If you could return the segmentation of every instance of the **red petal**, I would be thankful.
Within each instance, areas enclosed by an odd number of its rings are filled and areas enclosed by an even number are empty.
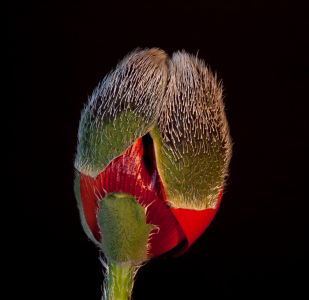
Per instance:
[[[134,195],[141,205],[145,207],[149,206],[147,210],[146,220],[148,224],[154,224],[160,228],[159,232],[155,231],[149,241],[151,248],[149,252],[149,257],[156,257],[168,251],[173,248],[186,237],[187,243],[173,256],[178,256],[187,251],[189,247],[193,244],[206,229],[209,225],[217,212],[222,198],[223,192],[222,187],[218,197],[218,203],[216,208],[199,211],[184,209],[171,209],[167,204],[164,190],[157,171],[153,146],[149,145],[148,153],[151,166],[145,164],[144,157],[144,147],[141,137],[133,145],[129,147],[125,154],[113,160],[103,172],[99,174],[95,180],[85,175],[81,174],[81,194],[84,211],[87,222],[96,239],[101,242],[101,234],[99,226],[97,222],[97,216],[99,212],[99,200],[105,197],[105,191],[108,193],[120,191]]]
[[[178,250],[174,257],[182,254],[187,251],[190,246],[200,237],[209,225],[213,219],[217,212],[220,205],[223,194],[223,188],[221,188],[220,192],[217,198],[218,202],[216,209],[208,209],[200,211],[191,210],[187,209],[177,209],[171,208],[171,210],[178,221],[181,225],[185,233],[188,243]]]
[[[97,199],[101,199],[105,197],[105,193],[117,192],[121,191],[133,195],[143,207],[147,207],[146,222],[159,227],[159,231],[156,230],[149,240],[150,247],[149,256],[154,257],[158,256],[168,251],[173,248],[185,238],[185,235],[177,220],[164,200],[161,188],[160,179],[156,167],[154,150],[151,144],[148,150],[150,164],[145,164],[142,138],[139,138],[133,145],[129,147],[125,154],[113,160],[103,172],[99,174],[95,180],[85,176],[81,176],[81,195],[86,218],[89,226],[97,239],[100,241],[101,237],[98,233],[97,215],[96,210],[98,207],[98,203]]]
[[[101,231],[98,224],[97,219],[97,213],[99,210],[99,202],[94,192],[95,180],[92,178],[80,173],[80,190],[82,203],[85,216],[87,223],[95,238],[100,242],[101,242]]]

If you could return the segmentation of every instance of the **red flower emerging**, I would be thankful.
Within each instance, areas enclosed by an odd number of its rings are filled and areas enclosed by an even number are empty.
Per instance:
[[[212,74],[203,61],[184,52],[174,53],[170,60],[162,50],[156,49],[134,50],[124,58],[94,91],[82,114],[78,135],[78,147],[74,166],[79,173],[75,184],[77,200],[83,227],[88,236],[106,256],[108,262],[105,291],[105,299],[129,300],[132,287],[135,267],[149,258],[161,256],[176,256],[185,252],[206,229],[216,214],[222,198],[224,182],[231,154],[231,142],[222,99],[222,86]]]
[[[104,198],[106,193],[117,192],[122,192],[133,195],[140,204],[146,208],[146,220],[147,224],[153,224],[159,228],[149,238],[150,249],[148,253],[148,257],[156,257],[161,255],[172,249],[183,241],[182,246],[173,256],[177,256],[185,252],[206,229],[214,217],[220,204],[223,192],[221,188],[218,198],[216,209],[206,209],[201,211],[185,209],[177,209],[171,208],[166,200],[165,192],[158,173],[152,138],[148,134],[133,143],[124,154],[116,158],[94,179],[84,174],[80,173],[80,188],[82,204],[86,220],[94,236],[101,243],[101,232],[98,224],[97,217],[99,213],[99,201]]]

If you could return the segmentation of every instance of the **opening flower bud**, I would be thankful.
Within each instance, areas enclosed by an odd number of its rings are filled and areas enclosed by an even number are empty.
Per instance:
[[[76,172],[75,190],[83,228],[88,236],[110,260],[109,284],[107,287],[109,300],[117,294],[119,299],[127,299],[130,292],[134,265],[149,258],[157,257],[171,250],[174,256],[184,253],[206,229],[218,210],[223,193],[224,182],[231,155],[231,140],[225,115],[222,97],[222,86],[212,74],[203,61],[184,52],[175,53],[169,60],[164,51],[158,49],[134,50],[124,58],[94,91],[82,114],[79,128],[77,153],[75,163]]]

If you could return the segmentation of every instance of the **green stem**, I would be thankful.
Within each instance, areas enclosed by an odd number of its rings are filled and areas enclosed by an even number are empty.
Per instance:
[[[109,269],[107,283],[106,300],[129,300],[131,297],[131,292],[133,284],[134,270],[134,264],[129,262],[127,263],[119,263],[110,261],[108,265]]]

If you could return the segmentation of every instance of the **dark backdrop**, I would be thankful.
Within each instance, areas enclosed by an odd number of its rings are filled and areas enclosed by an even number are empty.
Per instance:
[[[73,190],[74,162],[80,113],[87,98],[99,82],[127,53],[137,47],[160,47],[170,55],[175,51],[183,49],[204,59],[224,82],[226,112],[234,144],[228,183],[221,206],[213,222],[196,243],[181,257],[168,260],[154,259],[138,272],[133,294],[133,299],[256,299],[286,296],[297,298],[303,293],[307,294],[308,271],[308,230],[307,162],[308,150],[308,122],[309,38],[308,7],[296,1],[233,0],[201,1],[152,1],[136,2],[76,1],[12,2],[6,10],[2,48],[7,51],[3,63],[8,81],[2,89],[9,94],[2,99],[2,119],[6,121],[2,136],[3,148],[7,151],[3,158],[5,177],[2,181],[9,192],[2,200],[12,205],[11,211],[3,211],[4,217],[9,216],[13,242],[10,251],[15,249],[11,267],[13,285],[11,300],[24,296],[30,299],[100,299],[103,276],[96,249],[82,231]]]

